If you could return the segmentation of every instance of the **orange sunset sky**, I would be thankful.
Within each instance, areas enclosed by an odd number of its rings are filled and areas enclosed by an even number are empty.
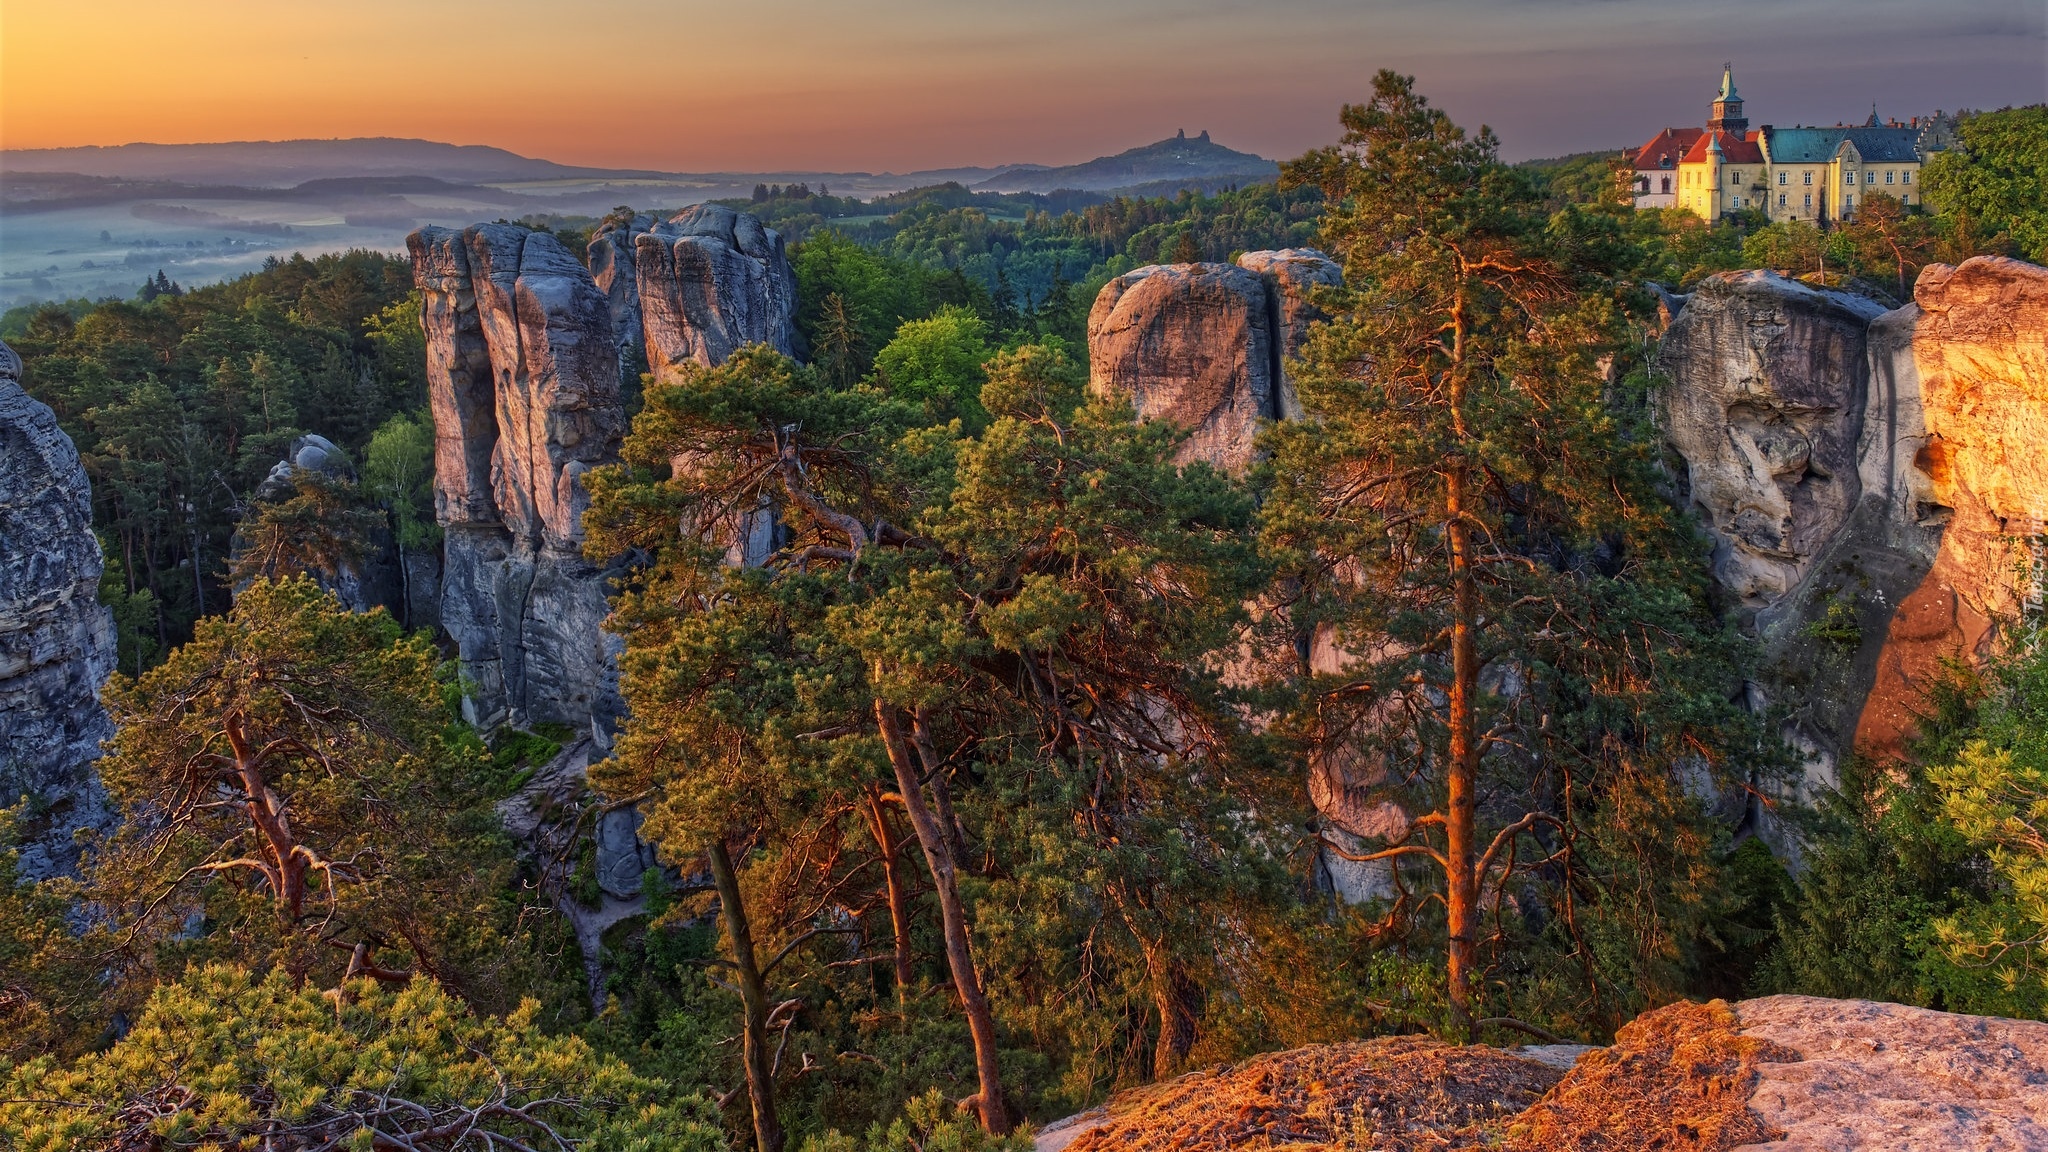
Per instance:
[[[1375,0],[1271,0],[1265,3],[1057,0],[1036,3],[788,0],[743,3],[481,0],[5,0],[0,5],[0,145],[10,149],[79,145],[389,135],[492,145],[565,163],[672,170],[892,170],[1023,161],[1068,163],[1187,129],[1266,156],[1289,156],[1334,137],[1336,106],[1366,92],[1372,70],[1387,65],[1417,74],[1425,91],[1465,123],[1492,123],[1510,159],[1634,143],[1667,123],[1698,123],[1723,60],[1733,60],[1753,118],[1787,124],[1890,115],[2048,99],[2048,5],[2038,0]]]

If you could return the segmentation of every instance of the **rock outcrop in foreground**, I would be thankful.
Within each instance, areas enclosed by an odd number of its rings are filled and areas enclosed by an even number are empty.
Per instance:
[[[12,807],[26,794],[34,803],[25,813],[23,873],[37,879],[71,870],[77,861],[70,834],[78,827],[103,825],[109,818],[92,764],[112,730],[97,694],[115,662],[115,636],[111,613],[96,601],[103,557],[92,529],[90,487],[76,451],[49,408],[28,396],[19,385],[21,362],[13,351],[0,343],[0,807]]]
[[[602,744],[624,709],[617,690],[616,642],[602,630],[611,571],[585,561],[581,553],[586,472],[615,461],[627,424],[624,399],[643,351],[657,378],[671,379],[694,366],[712,367],[750,342],[794,351],[795,280],[778,235],[750,215],[700,205],[659,224],[647,216],[613,220],[590,241],[588,270],[550,235],[507,224],[424,229],[408,237],[427,335],[429,388],[436,433],[436,510],[445,538],[440,619],[459,649],[472,721],[485,728],[553,721],[588,730]]]
[[[1619,1031],[1614,1046],[1575,1053],[1561,1046],[1515,1050],[1455,1046],[1404,1036],[1269,1055],[1117,1095],[1105,1107],[1047,1128],[1039,1137],[1039,1152],[1207,1151],[1227,1149],[1381,1149],[1387,1152],[1588,1152],[1646,1148],[1683,1152],[1811,1152],[2048,1149],[2048,1024],[1949,1014],[1891,1004],[1778,995],[1739,1003],[1677,1004],[1648,1013]]]

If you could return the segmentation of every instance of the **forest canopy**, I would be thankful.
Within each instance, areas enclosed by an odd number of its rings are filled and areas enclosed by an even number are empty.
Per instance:
[[[1748,698],[1758,647],[1709,573],[1710,543],[1679,501],[1652,416],[1659,295],[1720,271],[1760,266],[1896,303],[1925,264],[1987,251],[2040,255],[2039,108],[1972,116],[1927,178],[1933,213],[1876,198],[1836,229],[1631,209],[1605,152],[1510,166],[1490,131],[1460,126],[1393,71],[1341,112],[1342,141],[1286,163],[1277,183],[1163,197],[988,194],[949,184],[864,202],[797,184],[735,202],[791,238],[801,359],[759,345],[640,388],[618,460],[588,473],[583,560],[615,575],[607,624],[629,713],[615,731],[471,726],[453,645],[411,586],[393,611],[352,602],[338,575],[367,547],[436,555],[426,340],[408,265],[368,251],[279,261],[232,283],[189,289],[154,278],[136,298],[15,316],[27,390],[53,408],[91,478],[120,664],[104,698],[119,729],[99,766],[115,823],[80,840],[78,874],[31,882],[0,849],[0,1140],[36,1147],[749,1148],[770,1152],[1019,1151],[1039,1124],[1128,1088],[1281,1047],[1423,1031],[1459,1040],[1602,1042],[1641,1010],[1677,999],[1793,991],[2037,1017],[2047,1012],[2048,655],[2024,644],[1944,681],[1904,762],[1844,764],[1841,786],[1782,819],[1806,832],[1798,876],[1707,799],[1780,785],[1798,760]],[[1186,457],[1187,433],[1090,388],[1086,318],[1102,284],[1136,266],[1316,246],[1345,270],[1288,373],[1315,419],[1262,427],[1257,461],[1235,473]],[[1373,836],[1328,815],[1338,779],[1370,780]],[[639,884],[627,899],[599,869],[624,839]],[[594,220],[536,220],[579,252]],[[0,809],[2,850],[42,814]]]

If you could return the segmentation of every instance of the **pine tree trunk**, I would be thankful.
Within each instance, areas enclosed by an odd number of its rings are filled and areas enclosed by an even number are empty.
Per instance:
[[[904,804],[930,868],[941,907],[944,938],[949,966],[968,1021],[974,1046],[979,1091],[974,1101],[983,1127],[991,1133],[1006,1134],[1013,1127],[1001,1089],[993,1015],[975,969],[957,883],[957,866],[951,838],[924,800],[921,778],[896,710],[878,699],[875,705],[879,725]]]
[[[869,815],[881,855],[887,899],[892,924],[894,971],[899,1005],[906,999],[915,982],[909,936],[911,915],[907,887],[902,876],[900,855],[901,839],[891,821],[879,787],[873,785],[868,794]]]
[[[1474,633],[1477,610],[1471,536],[1466,503],[1469,468],[1462,455],[1468,435],[1463,409],[1466,394],[1464,364],[1467,313],[1465,289],[1461,282],[1453,309],[1453,339],[1449,394],[1456,456],[1446,478],[1446,516],[1453,598],[1452,649],[1452,679],[1449,695],[1446,820],[1447,979],[1453,1026],[1468,1031],[1472,1017],[1473,974],[1476,966],[1477,885],[1474,873],[1477,763],[1476,734],[1477,655]]]
[[[769,1009],[764,981],[755,955],[748,918],[744,908],[733,863],[723,842],[715,838],[707,851],[724,921],[731,941],[737,984],[743,1003],[743,1060],[758,1152],[782,1152],[786,1138],[775,1109],[772,1058],[767,1039]]]
[[[1154,1056],[1153,1075],[1156,1081],[1176,1074],[1184,1069],[1196,1039],[1200,998],[1199,990],[1188,977],[1185,967],[1173,958],[1164,944],[1154,944],[1145,950],[1155,1006],[1160,1018],[1160,1033]]]
[[[1474,872],[1476,804],[1475,706],[1477,662],[1473,632],[1475,609],[1468,526],[1463,522],[1464,471],[1456,468],[1448,484],[1454,608],[1451,643],[1453,668],[1449,702],[1448,792],[1446,810],[1446,839],[1448,934],[1448,987],[1454,1025],[1461,1029],[1470,1027],[1478,895]]]

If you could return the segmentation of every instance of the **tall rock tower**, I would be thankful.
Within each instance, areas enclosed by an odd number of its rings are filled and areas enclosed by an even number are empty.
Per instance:
[[[21,360],[0,342],[0,806],[13,806],[25,796],[31,800],[21,865],[25,875],[36,879],[72,870],[76,858],[70,835],[78,828],[106,823],[108,816],[92,765],[112,729],[97,696],[116,658],[112,614],[96,600],[103,558],[92,528],[89,483],[74,446],[48,407],[28,396],[20,386]]]
[[[617,687],[617,641],[602,630],[613,572],[583,558],[584,473],[616,460],[627,423],[624,399],[640,341],[658,379],[718,364],[744,344],[765,343],[789,353],[794,345],[795,279],[779,236],[751,215],[700,205],[658,224],[645,217],[616,219],[591,242],[592,274],[550,235],[507,224],[422,229],[408,238],[427,336],[429,390],[436,431],[435,510],[446,535],[440,620],[458,646],[470,721],[483,728],[551,722],[584,728],[602,743],[624,711]]]

